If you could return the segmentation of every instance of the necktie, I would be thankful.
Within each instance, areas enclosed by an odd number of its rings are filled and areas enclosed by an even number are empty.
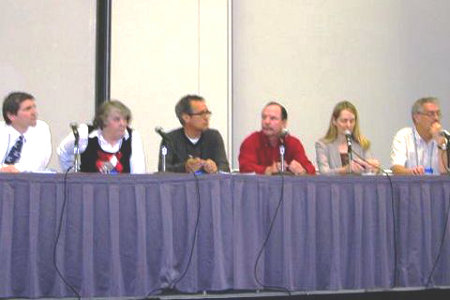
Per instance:
[[[13,147],[11,149],[6,158],[4,162],[6,164],[14,164],[20,159],[22,147],[23,145],[23,135],[21,135],[17,140]]]

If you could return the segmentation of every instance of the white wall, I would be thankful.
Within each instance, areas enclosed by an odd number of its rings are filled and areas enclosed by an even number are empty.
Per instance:
[[[362,130],[373,143],[373,150],[384,166],[389,166],[389,154],[392,137],[399,128],[410,124],[410,108],[415,99],[432,94],[442,99],[445,127],[449,128],[448,114],[450,110],[450,59],[450,20],[448,16],[450,2],[446,0],[423,1],[419,0],[325,0],[321,1],[299,0],[233,0],[233,108],[233,162],[236,167],[239,144],[250,132],[260,128],[260,113],[264,104],[271,100],[276,100],[288,107],[290,132],[300,137],[311,160],[315,160],[314,141],[325,134],[334,105],[344,99],[353,102],[359,110]]]
[[[160,138],[154,131],[155,126],[161,126],[168,131],[180,126],[174,111],[175,104],[183,96],[190,93],[199,94],[204,97],[212,113],[211,127],[216,128],[221,132],[224,140],[228,141],[228,60],[228,46],[227,39],[228,21],[227,0],[170,0],[166,1],[154,0],[114,0],[113,4],[112,27],[112,39],[111,96],[124,102],[131,109],[134,119],[132,124],[142,135],[146,152],[147,172],[156,172]]]
[[[396,130],[410,123],[409,110],[414,99],[426,95],[434,95],[442,98],[443,125],[450,129],[448,114],[450,110],[450,59],[450,20],[447,16],[450,6],[447,0],[422,1],[418,0],[244,0],[232,1],[233,35],[233,73],[229,72],[229,0],[113,0],[112,55],[112,96],[121,100],[131,107],[135,119],[133,124],[144,137],[148,171],[155,171],[159,138],[152,129],[159,124],[167,130],[180,126],[174,114],[174,105],[180,97],[188,93],[198,93],[204,96],[213,112],[212,127],[219,129],[228,143],[227,148],[235,168],[238,147],[246,135],[259,128],[260,110],[268,100],[278,100],[288,107],[291,131],[302,138],[311,159],[316,159],[312,143],[324,134],[334,104],[344,98],[354,102],[360,110],[363,131],[373,142],[374,151],[387,166],[391,139]],[[50,123],[55,147],[67,132],[70,121],[86,122],[92,119],[94,112],[95,27],[96,1],[60,0],[1,0],[0,5],[0,75],[0,93],[2,97],[14,90],[25,90],[36,96],[41,118]],[[228,100],[228,78],[233,75],[233,111]],[[50,167],[57,168],[55,153]],[[231,117],[234,127],[229,130]]]
[[[13,91],[26,91],[35,96],[39,114],[39,118],[48,122],[52,130],[53,149],[70,130],[69,123],[73,121],[84,122],[93,118],[95,104],[94,96],[95,74],[95,26],[96,6],[95,1],[63,0],[1,0],[0,5],[0,38],[1,42],[0,53],[0,96],[2,100],[9,93]],[[53,151],[50,167],[59,170],[56,153]]]

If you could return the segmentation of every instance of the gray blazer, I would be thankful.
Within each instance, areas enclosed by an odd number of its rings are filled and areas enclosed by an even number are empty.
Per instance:
[[[316,159],[317,165],[319,169],[320,174],[327,175],[338,175],[338,169],[342,167],[341,157],[339,151],[339,143],[337,139],[331,143],[326,143],[321,139],[315,143],[316,153]],[[355,142],[352,146],[352,150],[360,156],[365,159],[374,158],[369,150],[364,151],[360,145]]]

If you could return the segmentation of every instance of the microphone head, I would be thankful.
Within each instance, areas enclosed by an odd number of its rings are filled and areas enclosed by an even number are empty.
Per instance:
[[[163,140],[168,141],[170,141],[170,139],[167,134],[168,133],[164,132],[163,128],[159,126],[158,126],[156,127],[155,128],[155,132],[159,134]]]
[[[280,133],[280,137],[283,138],[289,134],[289,130],[287,128],[283,128]]]
[[[444,129],[440,131],[440,133],[441,135],[446,137],[449,138],[450,137],[450,133],[446,130],[445,131]]]
[[[347,137],[351,137],[352,135],[351,131],[347,129],[347,130],[344,131],[345,136]]]
[[[348,149],[348,153],[352,154],[351,153],[352,141],[352,133],[348,129],[344,131],[345,136],[346,138]]]
[[[71,122],[70,125],[70,127],[72,131],[75,138],[75,143],[77,144],[79,139],[78,124],[75,122]]]

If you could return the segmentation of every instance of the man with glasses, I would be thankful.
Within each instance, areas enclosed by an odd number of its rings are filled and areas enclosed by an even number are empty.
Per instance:
[[[411,111],[412,119],[414,126],[404,128],[397,132],[392,143],[391,160],[392,166],[391,168],[394,174],[403,175],[437,175],[447,173],[446,140],[441,134],[442,126],[440,122],[441,116],[439,99],[432,97],[418,99],[414,104]]]
[[[163,144],[167,147],[166,164],[166,171],[172,172],[203,173],[215,173],[219,171],[229,172],[229,164],[226,155],[223,140],[219,132],[213,129],[209,129],[209,122],[211,114],[203,98],[197,95],[187,95],[180,99],[175,108],[176,114],[182,126],[181,128],[174,130],[167,134],[167,141],[161,141],[160,150]],[[160,152],[158,171],[163,171],[162,150]]]

